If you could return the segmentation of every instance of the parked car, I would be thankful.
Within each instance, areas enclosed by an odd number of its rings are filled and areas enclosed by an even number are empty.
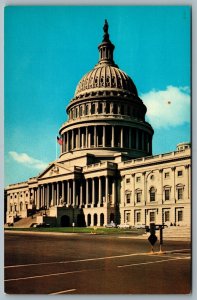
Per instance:
[[[38,228],[43,227],[50,227],[50,224],[48,224],[44,222],[42,223],[34,223],[32,227]]]
[[[138,225],[137,223],[134,227],[137,229],[146,229],[146,225],[144,224],[139,223]]]
[[[117,225],[113,222],[110,223],[105,225],[106,228],[115,228],[116,226]]]
[[[128,229],[132,227],[128,224],[121,224],[117,225],[118,228],[122,228],[127,229],[128,227]]]

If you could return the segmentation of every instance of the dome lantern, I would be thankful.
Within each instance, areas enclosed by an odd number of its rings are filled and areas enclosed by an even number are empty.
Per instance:
[[[113,52],[115,47],[111,42],[109,38],[108,28],[109,28],[107,20],[106,19],[103,27],[104,33],[104,34],[102,43],[98,46],[98,47],[100,54],[99,64],[105,63],[116,66],[115,65],[113,59]]]

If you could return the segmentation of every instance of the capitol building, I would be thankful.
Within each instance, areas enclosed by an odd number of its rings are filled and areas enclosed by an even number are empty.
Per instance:
[[[169,225],[190,226],[191,220],[191,150],[190,143],[181,143],[176,146],[175,151],[153,156],[152,151],[152,140],[154,133],[152,126],[145,119],[147,109],[143,101],[139,98],[137,89],[132,79],[116,65],[113,58],[114,46],[110,40],[108,30],[108,24],[105,20],[103,40],[98,47],[99,55],[99,60],[93,69],[84,75],[77,85],[74,95],[67,107],[68,120],[60,127],[58,140],[61,149],[59,157],[37,176],[20,183],[12,184],[6,187],[5,192],[7,202],[6,223],[14,223],[31,215],[35,215],[38,223],[43,222],[56,226],[104,226],[112,221],[117,224],[127,223],[132,226],[143,224],[149,225],[150,222]]]

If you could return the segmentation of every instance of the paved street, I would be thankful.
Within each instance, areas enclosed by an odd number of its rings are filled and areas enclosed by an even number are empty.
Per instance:
[[[146,240],[137,238],[132,238],[125,235],[119,236],[80,234],[68,234],[58,235],[21,233],[5,233],[5,292],[9,294],[142,294],[149,293],[153,294],[164,293],[173,294],[190,293],[191,272],[190,242],[166,241],[163,247],[164,254],[150,254],[150,245]],[[155,251],[159,251],[159,245],[156,245]]]

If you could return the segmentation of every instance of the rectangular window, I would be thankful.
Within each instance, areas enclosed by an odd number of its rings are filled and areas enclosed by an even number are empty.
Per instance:
[[[178,171],[177,173],[178,177],[182,176],[182,171]]]
[[[126,203],[129,204],[130,202],[130,194],[126,194]]]
[[[170,191],[171,190],[167,189],[165,191],[165,200],[170,200]]]
[[[99,103],[98,106],[98,113],[102,113],[102,103]]]
[[[154,222],[155,220],[155,212],[150,212],[150,222]]]
[[[130,178],[126,178],[126,183],[130,183]]]
[[[178,194],[178,200],[182,200],[183,198],[183,188],[178,188],[177,192]]]
[[[137,222],[141,222],[141,214],[142,213],[138,212],[136,214],[136,220]]]
[[[150,202],[154,202],[155,200],[155,192],[154,188],[151,188],[150,193]]]
[[[141,192],[137,192],[136,195],[136,199],[137,203],[141,202],[141,197],[142,193]]]
[[[169,211],[165,211],[164,216],[164,222],[169,222],[170,220],[170,212]]]
[[[137,178],[136,176],[136,182],[140,182],[141,178],[139,175]]]
[[[167,173],[164,173],[164,178],[169,178],[169,172],[165,172]]]
[[[183,212],[184,211],[180,210],[178,212],[178,222],[183,221]]]
[[[126,223],[129,222],[130,222],[130,213],[126,213]]]

